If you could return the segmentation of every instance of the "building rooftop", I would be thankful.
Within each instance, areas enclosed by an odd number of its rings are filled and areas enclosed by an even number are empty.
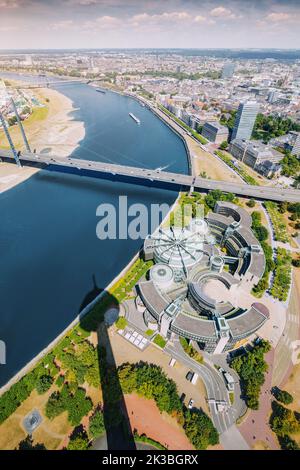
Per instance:
[[[138,289],[141,297],[145,302],[147,306],[151,306],[155,313],[159,315],[164,311],[171,302],[172,301],[162,296],[156,287],[153,281],[146,281],[138,283]]]
[[[232,336],[237,339],[243,336],[247,336],[251,334],[251,332],[257,331],[269,317],[269,312],[267,308],[263,304],[259,303],[254,303],[249,310],[238,316],[231,319],[229,317],[227,320]]]

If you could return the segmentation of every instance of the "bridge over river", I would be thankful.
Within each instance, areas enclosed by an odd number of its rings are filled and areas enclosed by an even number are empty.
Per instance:
[[[62,157],[58,157],[28,152],[19,155],[19,160],[22,165],[37,166],[52,171],[56,171],[97,178],[126,181],[147,186],[152,185],[175,190],[188,190],[192,187],[196,190],[203,190],[207,191],[217,189],[227,192],[231,192],[237,195],[249,197],[262,200],[285,201],[293,203],[300,202],[300,191],[295,189],[290,188],[286,189],[275,187],[254,186],[240,183],[212,180],[194,176],[149,169],[79,159]],[[7,161],[15,161],[12,152],[0,150],[0,158]]]

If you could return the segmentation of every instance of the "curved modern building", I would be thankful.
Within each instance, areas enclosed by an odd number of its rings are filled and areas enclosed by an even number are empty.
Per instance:
[[[164,337],[169,338],[174,334],[197,341],[201,348],[212,353],[220,353],[234,348],[238,342],[247,338],[257,331],[269,318],[269,311],[262,303],[254,301],[249,309],[242,308],[239,304],[240,287],[250,291],[263,275],[265,267],[265,257],[260,245],[251,230],[252,218],[242,207],[226,202],[217,202],[213,212],[208,214],[205,219],[194,219],[186,230],[172,229],[168,231],[160,231],[158,235],[149,238],[145,241],[144,252],[146,259],[153,259],[156,264],[150,270],[149,281],[140,282],[137,286],[137,304],[144,306],[143,313],[146,324],[157,324],[157,328]]]

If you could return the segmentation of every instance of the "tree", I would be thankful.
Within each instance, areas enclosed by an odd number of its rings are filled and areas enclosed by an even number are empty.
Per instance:
[[[300,448],[296,441],[291,438],[290,436],[286,435],[285,435],[281,437],[279,435],[278,439],[282,450],[300,450]]]
[[[63,401],[62,397],[60,393],[56,391],[51,394],[46,404],[45,410],[45,414],[49,419],[53,419],[64,411],[65,411],[65,405]]]
[[[32,436],[28,435],[27,435],[25,439],[19,442],[18,449],[16,450],[47,450],[44,444],[40,444],[40,443],[35,444],[34,445]]]
[[[22,114],[30,114],[31,111],[29,106],[25,106],[22,110]]]
[[[16,116],[11,116],[13,117],[9,117],[7,121],[8,121],[9,126],[14,126],[12,125],[16,124],[17,120]]]
[[[262,225],[259,226],[254,228],[254,231],[257,238],[260,242],[263,241],[267,240],[269,234],[267,228]]]
[[[89,432],[92,438],[96,438],[104,434],[105,430],[104,419],[103,414],[100,409],[97,409],[91,417],[90,416],[89,423]]]
[[[282,403],[287,405],[292,403],[293,402],[293,398],[291,394],[284,390],[281,390],[277,387],[276,387],[273,392],[274,395],[277,400]]]
[[[51,386],[53,382],[53,378],[49,375],[42,375],[38,380],[36,385],[36,389],[39,395],[43,394],[50,389]]]
[[[287,212],[288,208],[288,203],[285,201],[278,203],[278,209],[281,214],[285,214],[283,213]]]
[[[255,207],[256,203],[257,202],[253,199],[251,199],[246,203],[248,207],[252,208]]]
[[[297,268],[299,268],[300,266],[300,258],[296,259],[295,258],[292,262],[292,265]]]
[[[226,150],[228,147],[228,143],[227,141],[223,141],[220,145],[219,148],[222,150]]]

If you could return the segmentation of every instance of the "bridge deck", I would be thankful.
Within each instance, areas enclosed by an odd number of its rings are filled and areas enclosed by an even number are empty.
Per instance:
[[[300,191],[292,188],[285,189],[272,187],[252,186],[246,184],[212,180],[193,176],[148,169],[127,166],[65,157],[57,157],[45,155],[28,153],[25,153],[20,156],[20,161],[29,164],[40,164],[51,165],[51,168],[58,171],[66,169],[76,170],[77,174],[82,171],[85,176],[95,176],[96,172],[98,177],[106,175],[121,176],[140,180],[142,182],[157,182],[173,187],[176,191],[179,186],[188,187],[192,186],[196,189],[209,190],[218,189],[227,192],[231,192],[238,195],[252,197],[258,199],[262,199],[278,201],[300,202]],[[12,160],[12,154],[8,151],[0,151],[0,157]]]

